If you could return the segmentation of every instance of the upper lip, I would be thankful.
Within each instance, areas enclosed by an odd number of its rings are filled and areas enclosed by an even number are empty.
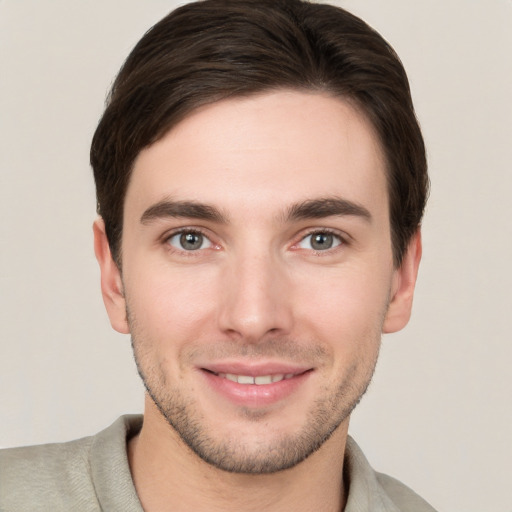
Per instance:
[[[249,376],[255,377],[260,376],[286,374],[301,374],[313,368],[309,366],[280,362],[218,362],[216,363],[209,363],[204,365],[200,365],[200,368],[217,374],[229,374]]]

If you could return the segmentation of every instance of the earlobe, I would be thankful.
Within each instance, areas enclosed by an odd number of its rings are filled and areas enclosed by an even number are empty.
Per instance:
[[[123,285],[119,269],[112,257],[106,233],[103,219],[100,216],[93,224],[95,255],[100,267],[101,279],[101,289],[104,302],[112,327],[117,331],[124,334],[129,334],[129,328],[126,316],[126,304],[123,289]]]
[[[383,333],[389,333],[396,332],[404,328],[407,324],[410,318],[417,275],[422,252],[421,232],[418,230],[409,243],[401,265],[395,272],[393,286],[392,295],[384,323],[383,328]]]

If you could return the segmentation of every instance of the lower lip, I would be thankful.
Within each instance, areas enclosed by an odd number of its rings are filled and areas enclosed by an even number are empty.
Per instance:
[[[311,376],[311,370],[297,375],[291,378],[282,380],[278,382],[263,385],[249,384],[240,384],[219,376],[203,369],[202,373],[211,388],[218,393],[237,405],[249,407],[258,407],[270,405],[278,402],[287,398],[295,392]]]

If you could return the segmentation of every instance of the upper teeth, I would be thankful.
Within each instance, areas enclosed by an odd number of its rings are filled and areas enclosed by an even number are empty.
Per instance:
[[[251,384],[262,385],[269,384],[280,381],[284,379],[291,379],[294,375],[293,373],[287,374],[279,374],[260,376],[253,377],[253,376],[238,375],[226,373],[219,373],[218,376],[232,381],[241,384]]]

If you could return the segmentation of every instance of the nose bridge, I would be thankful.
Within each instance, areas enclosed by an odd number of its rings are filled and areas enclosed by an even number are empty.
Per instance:
[[[251,342],[257,342],[270,332],[283,334],[289,331],[291,324],[291,312],[287,298],[286,288],[286,274],[283,261],[269,249],[268,244],[265,248],[260,246],[256,250],[254,246],[241,248],[230,260],[226,267],[223,280],[225,285],[222,294],[220,317],[220,328],[226,332],[235,333],[246,341]]]

